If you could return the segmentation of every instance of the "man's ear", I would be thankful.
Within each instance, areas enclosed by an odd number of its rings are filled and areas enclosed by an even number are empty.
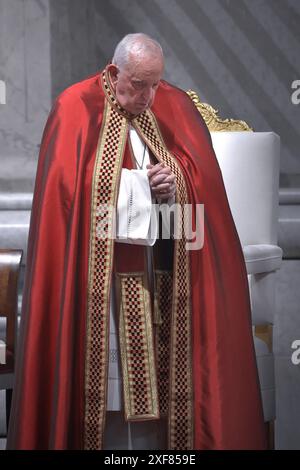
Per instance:
[[[113,87],[113,89],[115,89],[118,79],[119,70],[117,66],[113,64],[109,64],[107,67],[107,70],[109,74],[111,83]]]

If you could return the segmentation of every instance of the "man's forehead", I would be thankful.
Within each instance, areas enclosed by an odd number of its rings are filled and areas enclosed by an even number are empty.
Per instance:
[[[147,72],[144,73],[134,72],[131,74],[130,75],[130,79],[135,81],[140,82],[148,81],[152,79],[154,79],[154,80],[160,77],[161,75],[162,74],[158,71],[152,71],[154,70]]]
[[[153,78],[155,79],[159,79],[162,75],[163,71],[163,67],[162,64],[156,63],[158,64],[139,64],[138,66],[132,67],[126,70],[127,74],[128,77],[137,81],[142,81],[149,80]]]

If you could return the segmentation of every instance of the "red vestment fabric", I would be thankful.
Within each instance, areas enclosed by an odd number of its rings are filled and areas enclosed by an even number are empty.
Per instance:
[[[97,146],[103,115],[105,97],[98,74],[68,88],[59,96],[50,115],[44,132],[37,172],[29,236],[26,279],[24,290],[21,328],[15,386],[8,441],[8,449],[81,449],[83,445],[84,419],[84,392],[86,313],[90,223],[90,202],[93,172]],[[194,409],[194,449],[264,449],[266,445],[260,396],[251,329],[249,294],[243,255],[228,203],[220,170],[212,148],[210,135],[196,107],[184,92],[162,81],[158,89],[152,109],[167,147],[181,166],[187,184],[190,204],[204,203],[205,224],[204,245],[202,250],[190,251],[192,306]]]

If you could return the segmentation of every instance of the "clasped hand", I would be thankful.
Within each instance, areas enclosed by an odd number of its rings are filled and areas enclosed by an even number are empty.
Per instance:
[[[172,172],[170,167],[169,167],[163,163],[159,163],[154,165],[150,164],[147,165],[149,182],[151,190],[153,194],[157,199],[162,200],[167,200],[175,195],[176,189],[176,181],[175,176]]]

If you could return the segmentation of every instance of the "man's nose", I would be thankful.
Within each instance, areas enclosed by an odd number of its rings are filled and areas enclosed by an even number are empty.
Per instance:
[[[153,99],[154,94],[154,90],[151,88],[147,88],[149,89],[144,90],[142,96],[143,99],[148,102]]]

